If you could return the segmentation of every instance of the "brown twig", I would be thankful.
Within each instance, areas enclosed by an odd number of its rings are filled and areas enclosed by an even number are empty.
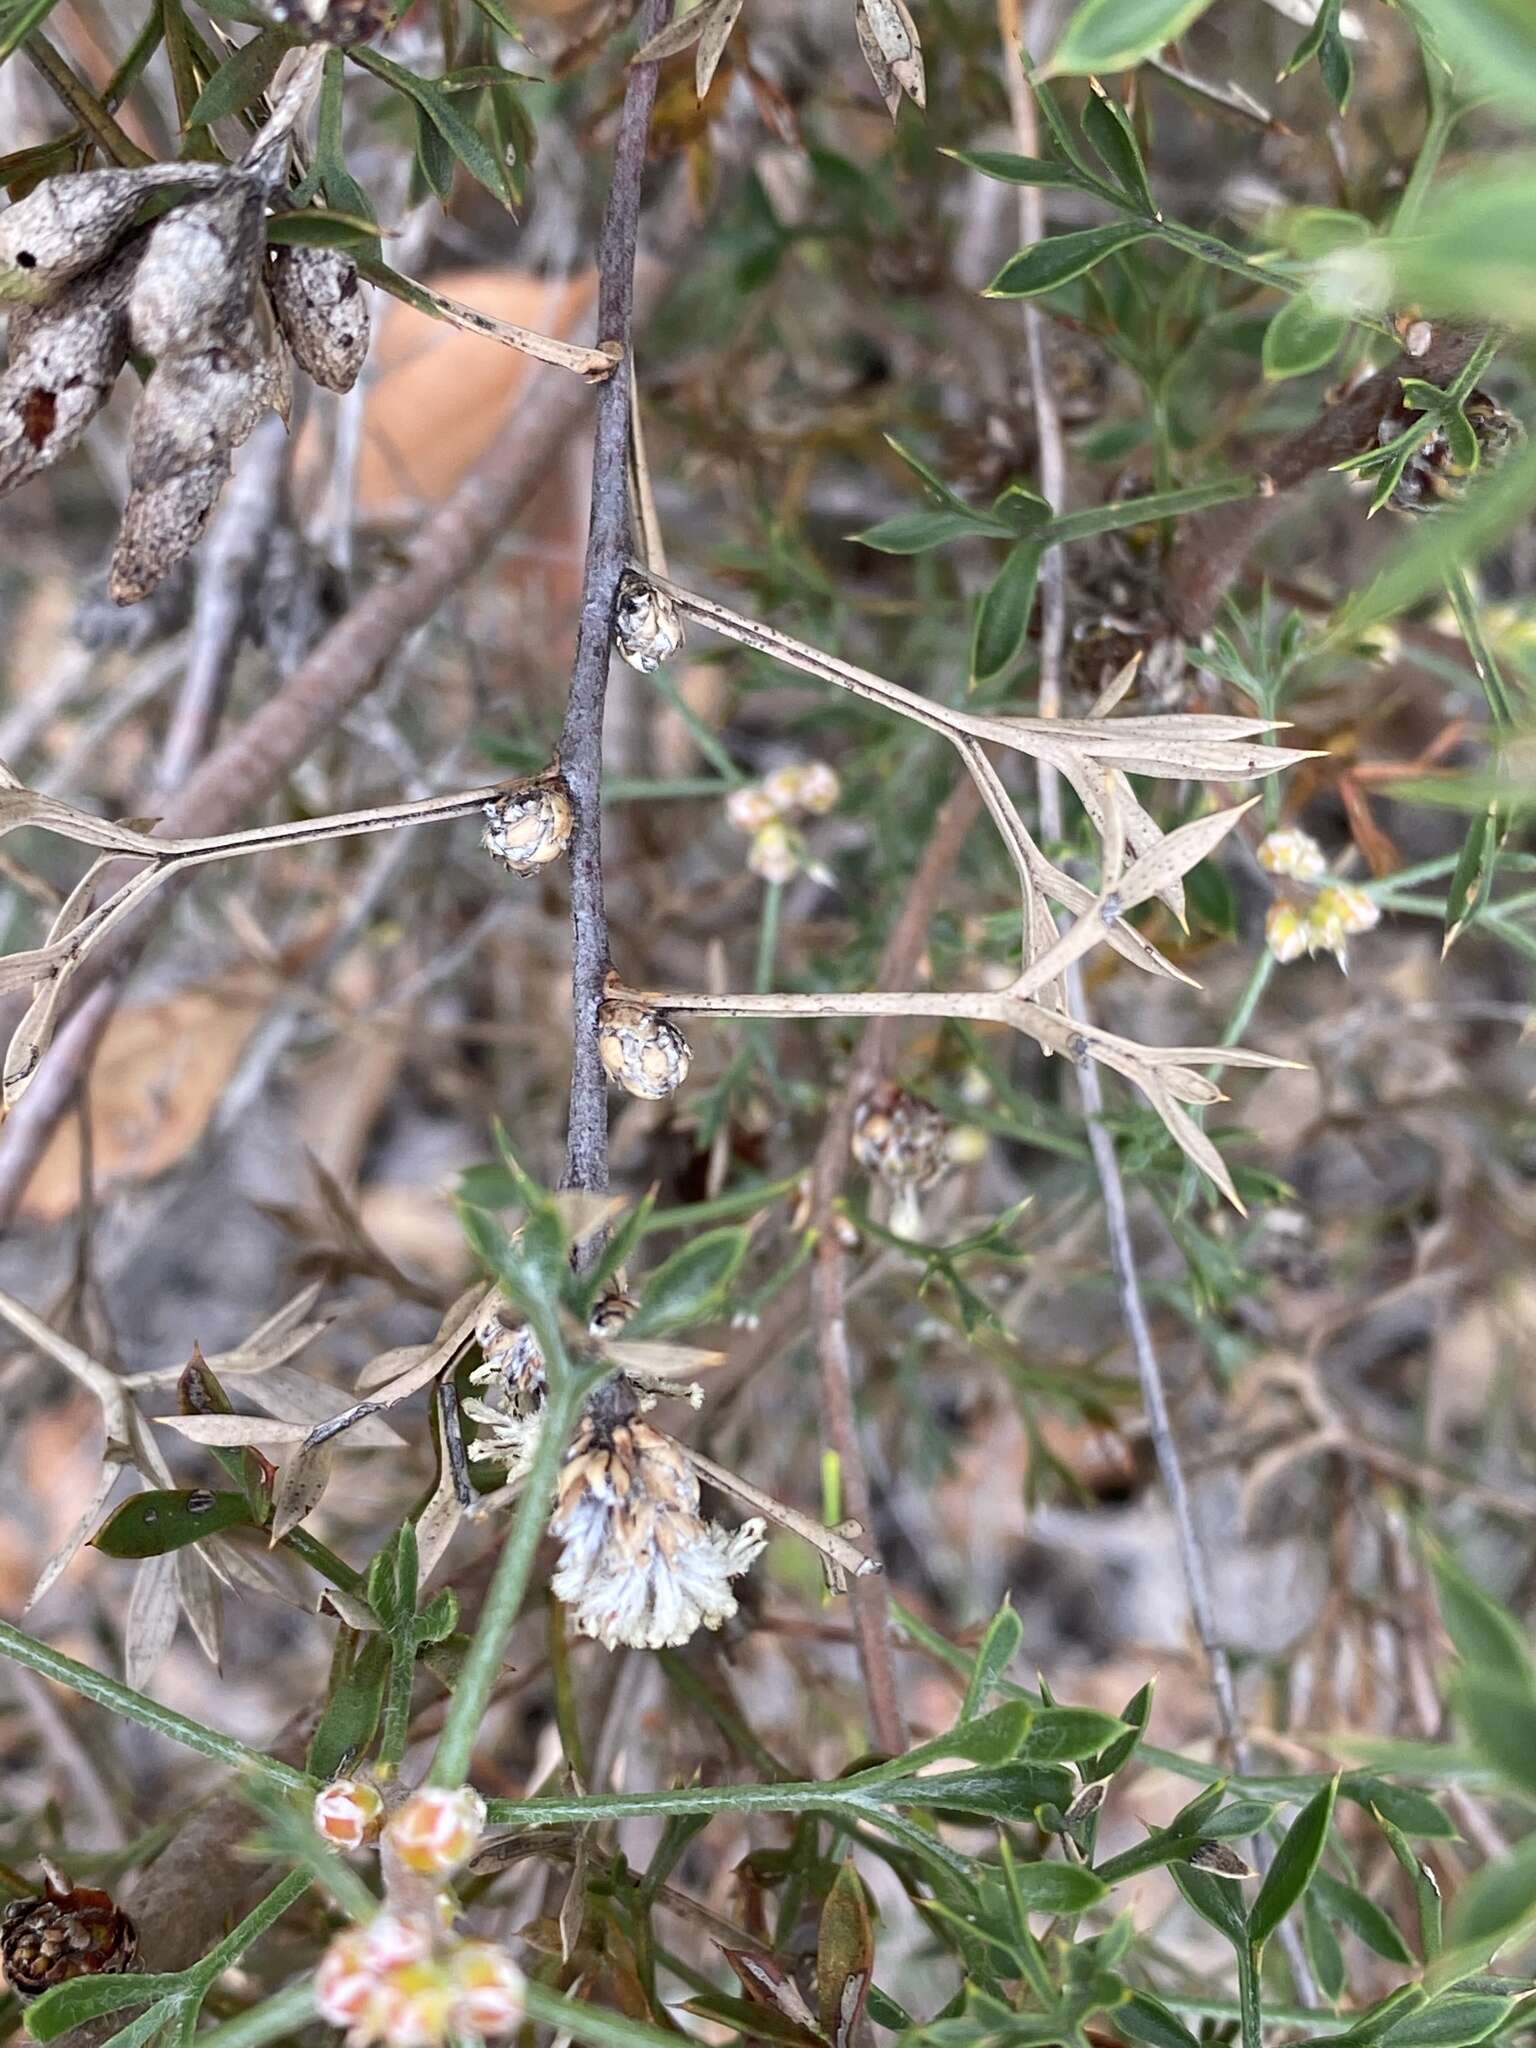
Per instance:
[[[597,1016],[610,959],[601,859],[601,780],[604,713],[617,597],[630,550],[629,433],[632,381],[627,368],[602,385],[596,404],[590,519],[576,652],[557,756],[574,808],[569,856],[572,917],[573,1037],[565,1186],[596,1191],[607,1186],[607,1086],[598,1051]],[[659,72],[655,64],[638,64],[628,74],[599,249],[598,345],[615,345],[628,357],[633,323],[636,246],[647,139]],[[671,18],[672,0],[647,0],[639,29],[647,41]]]
[[[892,1020],[874,1017],[863,1029],[843,1084],[831,1104],[811,1174],[811,1212],[818,1234],[811,1297],[824,1426],[839,1460],[844,1510],[863,1523],[867,1539],[873,1540],[873,1507],[856,1417],[853,1361],[846,1320],[846,1252],[833,1223],[833,1213],[844,1183],[856,1107],[886,1065]],[[880,989],[899,989],[912,980],[943,885],[982,809],[978,786],[968,775],[957,784],[938,816],[884,950],[877,979]],[[884,1575],[852,1580],[851,1594],[859,1657],[869,1700],[869,1722],[873,1737],[884,1750],[898,1754],[905,1746],[905,1729],[893,1661]]]
[[[1378,428],[1399,401],[1403,376],[1414,376],[1444,387],[1464,368],[1485,336],[1480,330],[1451,326],[1433,331],[1426,348],[1415,356],[1406,353],[1326,407],[1315,420],[1281,439],[1262,455],[1258,466],[1274,486],[1273,495],[1240,501],[1188,519],[1176,541],[1169,564],[1165,595],[1171,621],[1186,638],[1198,639],[1213,622],[1221,601],[1263,533],[1282,508],[1278,498],[1323,471],[1374,443]]]
[[[527,397],[476,467],[422,527],[405,571],[388,583],[374,586],[335,624],[281,689],[204,761],[166,812],[159,829],[168,836],[194,836],[228,830],[261,806],[289,773],[378,683],[392,655],[482,561],[505,527],[536,487],[588,403],[584,386],[562,373],[546,370],[531,384]],[[35,1080],[0,1133],[0,1228],[10,1222],[40,1157],[115,1009],[115,996],[102,995],[98,984],[61,1029]],[[145,925],[138,921],[93,971],[124,972],[124,945],[142,944]],[[172,898],[165,892],[145,918],[162,915]]]

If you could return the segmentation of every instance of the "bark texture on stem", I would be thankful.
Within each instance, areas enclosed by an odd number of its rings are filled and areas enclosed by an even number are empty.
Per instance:
[[[1401,379],[1411,376],[1443,386],[1449,384],[1469,362],[1484,337],[1481,331],[1448,325],[1434,332],[1427,351],[1414,358],[1405,354],[1325,408],[1317,418],[1276,442],[1257,465],[1274,485],[1274,496],[1243,500],[1191,517],[1180,530],[1169,565],[1166,598],[1172,624],[1188,639],[1198,639],[1214,621],[1221,600],[1240,573],[1252,549],[1283,508],[1278,499],[1316,475],[1375,443],[1377,431],[1401,397]]]
[[[572,913],[573,1037],[565,1186],[591,1190],[607,1186],[607,1086],[598,1051],[597,1014],[610,957],[601,861],[601,789],[603,726],[616,601],[630,549],[628,462],[632,381],[626,362],[599,390],[594,437],[590,520],[575,658],[558,754],[574,813],[569,859]],[[630,66],[599,248],[598,345],[629,355],[634,315],[635,261],[647,137],[657,83],[657,65]],[[647,0],[641,19],[641,40],[649,41],[671,17],[673,0]]]

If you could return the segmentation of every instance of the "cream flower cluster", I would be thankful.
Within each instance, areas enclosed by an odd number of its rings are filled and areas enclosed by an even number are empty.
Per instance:
[[[1267,873],[1315,892],[1307,903],[1288,895],[1277,897],[1266,917],[1266,943],[1275,960],[1283,964],[1320,953],[1330,953],[1346,969],[1348,940],[1375,927],[1380,922],[1380,909],[1359,886],[1342,880],[1329,879],[1324,851],[1310,835],[1295,827],[1271,832],[1258,847],[1257,858]]]
[[[831,880],[826,868],[809,857],[804,838],[791,821],[799,814],[824,815],[834,809],[840,798],[840,783],[834,770],[824,761],[787,764],[771,772],[762,782],[735,789],[725,801],[726,817],[737,830],[752,837],[746,863],[751,871],[770,883],[786,883],[803,869],[819,882]]]
[[[523,2018],[523,1974],[513,1960],[493,1944],[461,1937],[454,1930],[451,1897],[428,1886],[410,1910],[388,1904],[364,1925],[346,1928],[331,1941],[315,1977],[315,2001],[320,2017],[347,2031],[350,2048],[435,2048],[467,2036],[485,2040],[512,2032]],[[471,1857],[484,1828],[486,1805],[473,1787],[423,1788],[408,1796],[383,1829],[386,1880],[395,1865],[401,1894],[413,1890],[412,1879],[446,1880]],[[316,1794],[314,1822],[322,1837],[339,1848],[354,1848],[379,1837],[383,1803],[377,1789],[359,1780],[337,1779]]]

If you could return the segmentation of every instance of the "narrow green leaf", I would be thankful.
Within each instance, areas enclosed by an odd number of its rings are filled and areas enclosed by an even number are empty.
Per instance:
[[[1340,1782],[1341,1795],[1390,1822],[1407,1836],[1453,1840],[1458,1837],[1455,1826],[1428,1794],[1415,1788],[1399,1786],[1371,1773],[1350,1771]]]
[[[509,207],[515,202],[506,168],[437,82],[424,79],[361,43],[350,48],[346,55],[413,101],[455,158],[483,185]]]
[[[1018,1752],[1022,1759],[1040,1762],[1074,1762],[1093,1755],[1126,1731],[1117,1718],[1092,1709],[1072,1707],[1054,1707],[1037,1712]]]
[[[1383,2048],[1467,2048],[1494,2032],[1511,2012],[1512,2000],[1506,1996],[1450,1991],[1396,2022],[1382,2037]]]
[[[1190,513],[1253,496],[1255,487],[1251,478],[1229,478],[1119,501],[1052,519],[1044,537],[1053,544],[1062,544]]]
[[[916,1747],[894,1763],[881,1768],[889,1776],[907,1775],[918,1765],[958,1756],[975,1762],[994,1763],[1008,1761],[1019,1752],[1037,1712],[1026,1700],[1011,1700],[974,1719],[959,1722],[946,1733]]]
[[[1019,1862],[1014,1868],[1014,1887],[1026,1911],[1071,1914],[1085,1911],[1106,1896],[1106,1888],[1094,1874],[1081,1866],[1054,1862]]]
[[[212,74],[190,110],[185,124],[189,128],[237,114],[268,89],[284,55],[291,46],[280,30],[266,29],[241,46]]]
[[[1056,188],[1067,188],[1092,191],[1098,189],[1096,183],[1073,166],[1054,159],[1023,156],[1001,151],[975,151],[945,150],[943,154],[987,177],[1010,184]]]
[[[1498,807],[1490,806],[1483,816],[1474,820],[1464,842],[1447,891],[1445,918],[1445,946],[1447,950],[1465,926],[1487,902],[1495,875],[1501,827]]]
[[[1318,306],[1305,293],[1289,299],[1271,319],[1265,332],[1262,356],[1264,375],[1276,381],[1312,373],[1331,361],[1348,334],[1349,322],[1345,316]]]
[[[1086,1769],[1085,1776],[1091,1781],[1110,1778],[1125,1766],[1141,1742],[1149,1719],[1154,1693],[1154,1682],[1148,1681],[1133,1696],[1119,1717],[1125,1725],[1125,1731],[1102,1750]]]
[[[824,1903],[818,1924],[816,1970],[820,2024],[828,2040],[848,2038],[857,2025],[864,2008],[874,1966],[874,1941],[867,1895],[851,1858],[841,1865]]]
[[[1502,1673],[1483,1668],[1468,1668],[1461,1673],[1454,1687],[1454,1703],[1477,1748],[1510,1783],[1528,1795],[1536,1796],[1536,1697],[1528,1683],[1508,1679]]]
[[[1442,0],[1405,0],[1405,6],[1431,45],[1455,71],[1464,93],[1492,94],[1509,101],[1512,110],[1529,120],[1536,105],[1536,17],[1526,0],[1456,0],[1453,6]]]
[[[1536,1699],[1536,1676],[1522,1630],[1505,1608],[1473,1580],[1449,1551],[1437,1544],[1430,1553],[1441,1617],[1456,1649],[1469,1666],[1501,1678]]]
[[[1261,1948],[1308,1888],[1320,1860],[1332,1818],[1338,1787],[1337,1777],[1303,1806],[1280,1845],[1249,1915],[1249,1937],[1255,1948]]]
[[[1455,1899],[1450,1922],[1450,1937],[1454,1946],[1477,1946],[1487,1952],[1536,1917],[1536,1834],[1527,1835],[1507,1856],[1479,1871],[1461,1890]]]
[[[1384,1910],[1357,1888],[1319,1870],[1314,1875],[1312,1889],[1320,1908],[1347,1927],[1373,1952],[1391,1962],[1410,1966],[1414,1959],[1399,1931]]]
[[[1022,1643],[1023,1624],[1013,1606],[1006,1602],[993,1618],[978,1648],[959,1717],[961,1723],[979,1718],[994,1685],[1006,1672]]]
[[[1107,94],[1094,78],[1082,117],[1083,133],[1134,210],[1153,218],[1160,216],[1149,186],[1145,163],[1131,122],[1122,104]]]
[[[1275,1809],[1271,1802],[1240,1798],[1221,1808],[1205,1820],[1198,1831],[1203,1840],[1228,1840],[1249,1838],[1260,1832],[1273,1817]]]
[[[1193,1910],[1221,1933],[1235,1948],[1242,1950],[1247,1942],[1247,1922],[1240,1887],[1229,1881],[1210,1876],[1180,1861],[1169,1864],[1170,1874],[1179,1890]]]
[[[1212,0],[1083,0],[1067,24],[1045,74],[1051,76],[1109,72],[1131,68],[1184,33],[1210,4]]]
[[[886,434],[885,442],[898,458],[934,495],[945,508],[966,518],[973,518],[977,516],[972,509],[937,473],[928,463],[894,435]]]
[[[1200,2048],[1196,2038],[1176,2015],[1156,1997],[1144,1991],[1133,1991],[1129,1999],[1115,2008],[1115,2031],[1146,2048]]]
[[[1439,1886],[1430,1867],[1418,1857],[1405,1833],[1378,1808],[1372,1808],[1373,1817],[1387,1839],[1394,1855],[1414,1891],[1423,1959],[1428,1964],[1439,1955],[1442,1944],[1442,1904]]]
[[[244,1494],[201,1489],[160,1489],[143,1491],[125,1500],[91,1540],[93,1546],[109,1556],[122,1559],[139,1559],[162,1555],[231,1528],[254,1525],[251,1506]]]
[[[185,1988],[180,1974],[158,1973],[138,1975],[130,1974],[81,1976],[46,1991],[26,2012],[27,2033],[43,2044],[83,2023],[133,2005],[158,2002]]]
[[[57,0],[20,0],[15,13],[0,25],[0,62],[4,61],[37,29],[46,21]]]
[[[999,521],[977,513],[945,509],[920,511],[898,515],[852,536],[858,543],[891,555],[916,555],[957,540],[980,536],[1011,537],[1010,530]]]
[[[1312,1891],[1303,1898],[1303,1925],[1305,1946],[1320,1988],[1330,2004],[1337,2006],[1346,1984],[1346,1972],[1342,1948],[1331,1924]]]
[[[624,1331],[626,1338],[647,1339],[685,1329],[721,1311],[750,1242],[751,1231],[744,1227],[728,1227],[700,1234],[669,1257],[647,1281],[640,1306]]]
[[[337,1774],[347,1760],[365,1750],[379,1723],[390,1662],[390,1639],[382,1633],[367,1636],[349,1671],[329,1700],[311,1743],[307,1763],[311,1774],[324,1781]]]
[[[368,217],[327,207],[310,206],[287,213],[270,216],[265,225],[266,239],[272,245],[301,245],[363,250],[378,246],[379,226]]]
[[[1042,547],[1033,540],[1019,543],[1009,552],[996,578],[977,603],[970,657],[970,679],[973,686],[1006,672],[1018,658],[1023,648],[1033,607]]]
[[[1039,1806],[1070,1800],[1075,1781],[1063,1765],[1005,1762],[986,1768],[902,1779],[871,1788],[868,1797],[885,1805],[928,1806],[940,1811],[976,1813],[1001,1821],[1032,1821]]]
[[[1153,230],[1146,224],[1124,222],[1050,237],[1032,245],[1011,258],[986,289],[985,296],[1005,298],[1033,297],[1058,287],[1083,274],[1115,252],[1146,238]]]

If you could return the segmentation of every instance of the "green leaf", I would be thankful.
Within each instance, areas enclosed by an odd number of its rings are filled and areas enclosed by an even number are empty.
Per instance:
[[[1112,1777],[1128,1762],[1142,1740],[1150,1715],[1154,1691],[1154,1682],[1150,1681],[1138,1689],[1119,1716],[1125,1725],[1124,1732],[1113,1740],[1099,1753],[1084,1773],[1090,1782]]]
[[[291,43],[281,31],[268,28],[240,47],[212,74],[187,115],[186,128],[202,125],[236,114],[266,91]]]
[[[1457,1840],[1456,1827],[1429,1795],[1415,1788],[1399,1786],[1368,1772],[1349,1772],[1341,1781],[1340,1794],[1390,1822],[1408,1836]]]
[[[938,1810],[982,1814],[998,1820],[1031,1821],[1040,1805],[1070,1800],[1075,1782],[1064,1766],[1009,1762],[987,1768],[904,1779],[870,1788],[868,1798],[903,1806],[930,1806]]]
[[[1513,1681],[1499,1673],[1485,1669],[1464,1669],[1454,1686],[1454,1702],[1477,1748],[1511,1783],[1528,1795],[1536,1796],[1536,1698],[1528,1683]]]
[[[1489,2036],[1510,2014],[1512,2001],[1509,1997],[1451,1991],[1439,1997],[1395,2023],[1382,2037],[1383,2048],[1464,2048]]]
[[[1092,1709],[1071,1707],[1054,1707],[1038,1711],[1018,1751],[1019,1756],[1030,1761],[1070,1762],[1094,1755],[1126,1731],[1117,1718]]]
[[[1264,375],[1276,381],[1312,373],[1331,361],[1348,333],[1349,323],[1345,316],[1319,306],[1304,293],[1288,300],[1270,321],[1265,333],[1262,356]]]
[[[1058,43],[1045,75],[1080,75],[1130,69],[1178,37],[1210,6],[1212,0],[1082,0]]]
[[[351,1667],[329,1700],[310,1746],[306,1765],[313,1776],[324,1781],[338,1774],[347,1760],[363,1751],[372,1738],[379,1721],[391,1657],[390,1639],[381,1632],[367,1636]]]
[[[970,679],[973,687],[1009,670],[1022,651],[1033,606],[1042,546],[1033,540],[1019,543],[1008,554],[999,573],[977,604],[970,656]]]
[[[920,511],[898,515],[850,537],[858,543],[892,555],[913,555],[929,551],[953,541],[979,536],[1011,537],[1011,530],[999,521],[981,514],[944,509]]]
[[[1381,1907],[1355,1887],[1318,1870],[1313,1877],[1313,1892],[1320,1908],[1345,1925],[1373,1952],[1391,1962],[1410,1966],[1414,1959],[1397,1928]]]
[[[1153,230],[1146,224],[1125,222],[1049,237],[1023,250],[1010,259],[986,289],[985,296],[1000,298],[1028,298],[1052,290],[1087,272],[1110,255],[1147,237]]]
[[[2,62],[47,20],[57,0],[19,0],[16,9],[0,26],[0,62]]]
[[[1170,1874],[1185,1900],[1197,1914],[1220,1932],[1235,1948],[1242,1949],[1247,1943],[1247,1919],[1244,1910],[1240,1887],[1230,1881],[1213,1877],[1184,1863],[1176,1862],[1169,1865]]]
[[[1445,1548],[1436,1544],[1430,1554],[1441,1617],[1455,1647],[1468,1666],[1499,1677],[1536,1699],[1536,1678],[1523,1633],[1509,1612],[1467,1574],[1455,1557]]]
[[[180,1973],[127,1974],[83,1976],[51,1988],[31,2005],[26,2014],[27,2032],[39,2043],[51,2041],[74,2027],[125,2007],[153,2003],[186,1988]]]
[[[1289,77],[1315,57],[1326,87],[1341,113],[1347,105],[1352,82],[1353,67],[1351,55],[1339,27],[1341,0],[1322,0],[1315,20],[1296,48],[1280,75],[1281,80]]]
[[[1206,1818],[1198,1830],[1200,1837],[1207,1840],[1225,1840],[1249,1838],[1265,1828],[1274,1815],[1274,1806],[1269,1802],[1250,1799],[1238,1799]]]
[[[510,208],[515,202],[506,167],[436,82],[423,79],[365,45],[355,45],[346,52],[351,60],[385,81],[415,104],[449,151],[484,186]]]
[[[1081,120],[1085,136],[1110,173],[1111,178],[1136,210],[1152,218],[1160,217],[1148,183],[1146,168],[1134,129],[1124,107],[1093,79]]]
[[[1013,1887],[1025,1910],[1063,1914],[1079,1913],[1098,1903],[1106,1894],[1106,1888],[1092,1872],[1081,1866],[1055,1862],[1019,1862],[1014,1865]]]
[[[1128,1999],[1115,2008],[1115,2031],[1146,2048],[1200,2048],[1196,2038],[1172,2010],[1151,1994],[1144,1991],[1133,1991]]]
[[[1303,1917],[1305,1946],[1320,1988],[1330,2004],[1337,2005],[1345,1987],[1346,1973],[1343,1952],[1336,1934],[1314,1893],[1308,1892],[1303,1901]]]
[[[1254,1947],[1260,1949],[1305,1892],[1317,1868],[1328,1836],[1338,1789],[1338,1778],[1333,1779],[1302,1808],[1281,1842],[1249,1916],[1249,1937]]]
[[[1386,237],[1371,253],[1388,259],[1392,273],[1389,288],[1396,301],[1421,307],[1426,315],[1465,314],[1530,329],[1536,322],[1536,238],[1530,234],[1531,211],[1536,199],[1536,156],[1511,154],[1482,162],[1474,175],[1450,178],[1427,195],[1407,232]]]
[[[1003,1677],[1023,1641],[1023,1624],[1013,1606],[1006,1602],[993,1618],[978,1648],[959,1717],[962,1723],[978,1718],[994,1685]]]
[[[958,1722],[948,1732],[909,1751],[897,1764],[883,1767],[889,1775],[906,1775],[918,1765],[955,1756],[983,1763],[1005,1762],[1019,1753],[1037,1711],[1025,1700],[1012,1700],[974,1719]]]
[[[1488,900],[1495,875],[1502,824],[1497,806],[1490,806],[1483,816],[1474,820],[1463,845],[1447,891],[1445,918],[1446,949]]]
[[[1449,1933],[1454,1946],[1477,1946],[1487,1951],[1536,1917],[1536,1833],[1522,1839],[1508,1855],[1479,1871],[1461,1890],[1454,1901]]]
[[[999,151],[974,151],[946,150],[943,154],[987,177],[1010,184],[1086,190],[1098,190],[1097,183],[1072,166],[1058,160],[1025,156]]]
[[[226,1530],[255,1524],[251,1506],[244,1494],[199,1488],[182,1490],[160,1489],[143,1491],[129,1498],[114,1512],[92,1540],[92,1546],[117,1559],[140,1559],[162,1555]]]
[[[884,438],[893,453],[934,495],[945,508],[968,519],[977,517],[973,510],[937,473],[932,467],[894,435],[887,434]]]
[[[1512,110],[1529,121],[1536,106],[1536,18],[1526,0],[1456,0],[1449,6],[1442,0],[1405,0],[1406,7],[1432,45],[1455,71],[1465,92],[1490,94],[1509,100]]]
[[[266,240],[273,245],[298,245],[363,249],[377,244],[379,232],[377,224],[367,217],[326,207],[312,206],[270,217],[266,223]]]
[[[427,183],[441,204],[447,204],[452,196],[455,174],[455,158],[452,150],[429,117],[425,109],[418,105],[413,109],[416,140],[416,160]]]
[[[1246,478],[1229,478],[1115,502],[1053,519],[1043,535],[1051,544],[1063,544],[1202,510],[1255,495],[1253,480]]]
[[[625,1330],[625,1338],[646,1339],[691,1327],[718,1313],[727,1300],[731,1284],[741,1266],[752,1234],[746,1227],[727,1227],[701,1234],[669,1257],[647,1281],[641,1303]]]
[[[1426,1963],[1434,1960],[1440,1952],[1442,1944],[1442,1907],[1439,1886],[1429,1866],[1419,1858],[1404,1832],[1390,1821],[1379,1808],[1373,1808],[1373,1817],[1387,1839],[1397,1861],[1407,1877],[1414,1892],[1419,1924],[1421,1950]]]

